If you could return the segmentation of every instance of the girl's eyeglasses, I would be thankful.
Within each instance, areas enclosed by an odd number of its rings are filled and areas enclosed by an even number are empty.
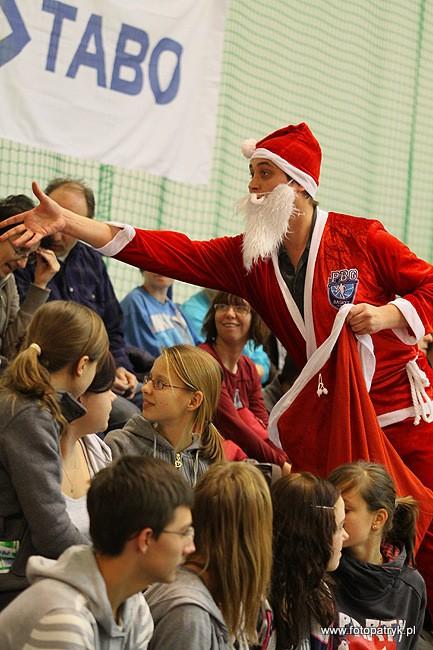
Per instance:
[[[249,305],[241,304],[233,304],[217,303],[213,305],[215,312],[225,312],[229,310],[229,309],[233,309],[234,312],[239,315],[246,315],[251,312],[251,308]]]
[[[169,387],[171,388],[175,388],[190,391],[196,390],[186,386],[179,386],[167,383],[162,380],[158,378],[154,379],[151,374],[146,374],[143,379],[142,383],[145,385],[151,382],[153,386],[154,390],[162,390]]]

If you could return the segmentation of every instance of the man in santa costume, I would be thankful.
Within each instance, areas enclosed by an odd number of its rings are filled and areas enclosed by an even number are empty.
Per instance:
[[[433,419],[432,388],[433,374],[423,354],[418,355],[416,341],[433,329],[433,267],[418,258],[376,220],[323,211],[315,201],[319,180],[322,153],[318,142],[305,123],[285,127],[256,142],[246,141],[243,151],[249,160],[250,172],[249,194],[238,205],[246,220],[245,234],[206,241],[192,241],[182,233],[142,230],[127,226],[90,221],[59,207],[34,184],[34,191],[41,203],[33,211],[11,218],[10,223],[20,224],[2,237],[21,235],[16,245],[32,245],[43,237],[59,230],[91,244],[101,252],[138,267],[201,286],[227,291],[245,298],[261,316],[286,349],[301,373],[290,392],[277,404],[271,418],[271,433],[290,456],[296,469],[309,469],[325,476],[333,466],[364,456],[386,465],[407,495],[409,486],[420,501],[425,529],[432,515],[431,493],[423,490],[422,483],[433,488]],[[433,528],[428,529],[416,560],[427,581],[431,608],[433,604]],[[416,480],[406,466],[421,480]]]

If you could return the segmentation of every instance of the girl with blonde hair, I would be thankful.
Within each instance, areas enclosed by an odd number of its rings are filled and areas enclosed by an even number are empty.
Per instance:
[[[212,466],[196,486],[193,513],[196,551],[187,559],[184,567],[178,570],[176,580],[170,584],[155,584],[145,593],[155,624],[155,631],[149,646],[150,650],[164,650],[168,648],[179,650],[221,650],[234,647],[243,648],[257,645],[264,649],[269,647],[270,626],[264,626],[258,636],[257,625],[264,606],[271,574],[272,550],[272,507],[269,489],[259,470],[250,464],[232,462]],[[261,618],[269,622],[269,618]]]
[[[385,640],[400,650],[416,648],[423,623],[426,604],[426,590],[424,580],[414,566],[414,549],[418,509],[416,501],[410,496],[398,497],[391,477],[383,466],[372,462],[359,461],[339,466],[328,477],[341,493],[345,504],[346,518],[345,526],[349,535],[340,565],[335,574],[337,587],[336,594],[341,627],[350,619],[353,627],[366,628],[366,620],[376,628],[386,628]],[[382,648],[383,637],[372,629],[373,642]],[[348,628],[346,638],[350,645],[351,632]]]
[[[111,431],[104,439],[112,450],[113,458],[127,454],[145,454],[160,458],[176,466],[193,486],[211,464],[224,459],[221,437],[213,424],[212,419],[218,403],[221,389],[221,371],[219,365],[209,354],[198,348],[186,344],[166,348],[154,362],[151,373],[144,377],[142,390],[143,396],[142,414],[135,415],[127,423],[123,429]]]
[[[26,586],[25,568],[28,557],[35,554],[56,558],[70,545],[86,541],[69,519],[61,490],[61,473],[60,442],[70,420],[82,415],[86,411],[77,401],[93,380],[97,366],[108,352],[108,339],[103,322],[97,314],[88,308],[73,302],[53,301],[39,308],[31,321],[21,350],[6,370],[0,383],[0,608],[4,606]]]

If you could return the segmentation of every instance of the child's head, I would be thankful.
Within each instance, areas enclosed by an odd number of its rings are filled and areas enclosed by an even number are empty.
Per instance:
[[[2,385],[15,393],[19,393],[42,401],[64,428],[64,424],[55,391],[67,391],[78,397],[84,393],[93,380],[99,363],[106,357],[109,345],[107,333],[103,321],[97,313],[85,306],[72,301],[58,301],[47,302],[36,311],[28,327],[22,348],[5,372],[2,378]],[[52,382],[55,375],[57,379],[54,387]]]
[[[104,431],[107,429],[109,418],[112,408],[112,404],[116,396],[112,390],[116,374],[116,367],[114,359],[111,353],[109,352],[99,366],[92,382],[84,394],[80,397],[80,401],[86,409],[87,413],[76,421],[74,425],[79,427],[80,435],[84,435]]]
[[[87,496],[87,505],[90,521],[90,534],[96,553],[101,556],[112,557],[124,556],[124,565],[130,564],[125,576],[131,569],[131,562],[136,565],[137,572],[133,580],[143,580],[141,589],[153,582],[170,582],[174,580],[178,567],[194,549],[191,509],[193,501],[193,492],[179,472],[172,466],[160,460],[144,456],[123,456],[97,473],[93,478]]]
[[[345,502],[346,514],[346,527],[349,537],[344,546],[351,548],[356,555],[360,555],[366,544],[370,545],[374,541],[379,548],[382,541],[403,545],[407,548],[408,556],[412,559],[416,528],[417,508],[415,500],[410,497],[403,497],[397,498],[394,484],[392,478],[382,465],[364,461],[356,462],[342,465],[333,470],[329,477],[329,481],[339,489]]]
[[[200,434],[204,456],[212,462],[224,459],[219,434],[212,422],[220,397],[222,377],[221,368],[215,359],[202,349],[189,345],[177,345],[169,348],[165,348],[153,364],[152,371],[145,380],[143,388],[143,415],[152,422],[158,422],[162,434],[164,427],[177,421],[187,427],[189,434],[193,433]],[[178,434],[182,435],[181,425]]]
[[[193,522],[195,527],[197,556],[209,574],[212,594],[221,609],[230,633],[236,636],[243,626],[252,642],[254,639],[259,606],[267,591],[270,579],[272,556],[272,507],[269,489],[260,471],[249,463],[231,462],[212,466],[197,484],[193,512]]]

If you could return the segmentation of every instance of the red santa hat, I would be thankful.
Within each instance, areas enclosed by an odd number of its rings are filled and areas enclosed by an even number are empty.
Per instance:
[[[261,158],[268,159],[298,183],[314,198],[317,192],[319,181],[321,161],[321,147],[306,123],[301,123],[297,125],[288,125],[268,135],[259,141],[247,140],[243,143],[242,152],[248,159]]]

